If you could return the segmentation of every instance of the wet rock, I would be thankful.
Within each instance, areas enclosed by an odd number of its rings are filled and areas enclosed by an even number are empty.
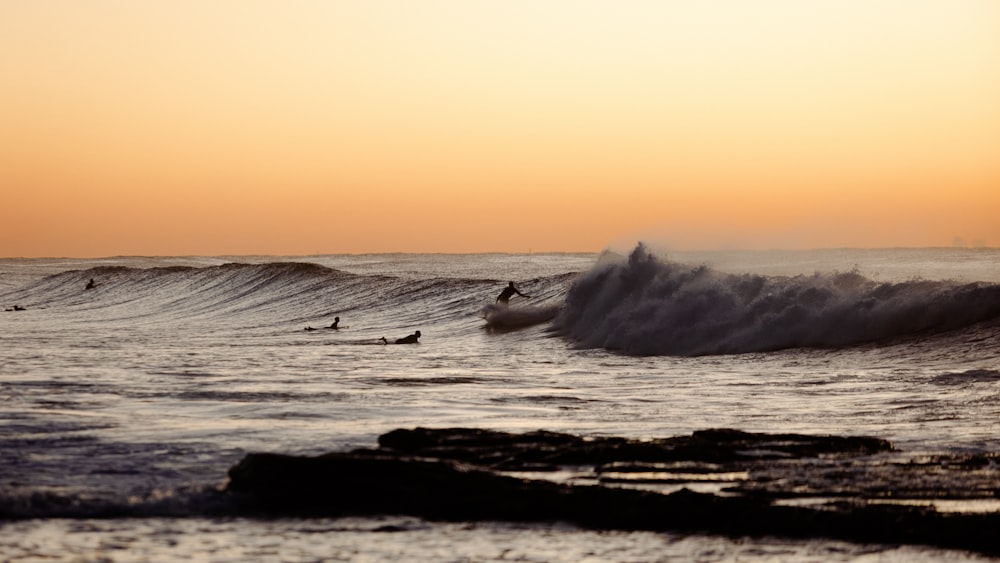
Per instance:
[[[865,437],[814,436],[794,434],[758,434],[728,429],[717,429],[697,431],[691,435],[654,440],[635,440],[615,437],[607,438],[587,438],[545,431],[514,434],[478,429],[437,429],[417,428],[395,430],[379,437],[379,445],[382,450],[434,458],[463,461],[495,469],[513,470],[539,470],[547,467],[553,470],[566,465],[598,465],[622,462],[663,462],[696,461],[706,463],[732,463],[822,455],[848,455],[867,454],[893,450],[890,442],[881,439]]]
[[[617,438],[588,438],[543,431],[515,434],[473,429],[418,429],[393,431],[379,438],[379,448],[309,457],[262,453],[250,454],[230,470],[228,490],[246,514],[320,516],[403,514],[438,520],[564,521],[597,529],[681,531],[738,535],[772,535],[803,538],[822,537],[865,542],[914,543],[1000,554],[994,531],[1000,523],[1000,513],[940,513],[926,507],[869,504],[872,498],[955,498],[955,491],[966,491],[964,498],[996,498],[1000,475],[994,457],[947,458],[937,457],[901,462],[889,442],[873,438],[750,433],[733,430],[705,430],[687,436],[646,441]],[[734,482],[716,494],[698,493],[680,485],[718,474]],[[524,479],[525,472],[560,469],[558,479]],[[784,498],[817,498],[816,504],[793,506],[777,502]],[[678,485],[667,491],[642,487],[651,483]]]

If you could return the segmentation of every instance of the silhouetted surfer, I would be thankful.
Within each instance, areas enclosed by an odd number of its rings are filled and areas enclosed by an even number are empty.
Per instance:
[[[340,319],[339,316],[335,318],[333,323],[327,327],[323,327],[323,328],[339,330],[339,321]],[[318,329],[308,326],[303,330],[308,331],[314,331]]]
[[[527,298],[531,297],[524,294],[519,291],[515,286],[512,280],[507,287],[503,290],[497,298],[496,303],[501,303],[507,305],[511,297],[515,294]]]
[[[96,285],[95,281],[92,277],[85,286],[85,290],[93,289]]]
[[[420,342],[418,340],[421,335],[421,333],[418,329],[414,334],[396,340],[394,344],[416,344]]]

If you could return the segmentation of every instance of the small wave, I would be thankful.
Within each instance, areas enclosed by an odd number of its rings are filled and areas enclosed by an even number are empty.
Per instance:
[[[949,384],[980,383],[990,383],[1000,381],[1000,371],[988,369],[974,369],[960,372],[955,372],[943,373],[933,378],[936,383]]]
[[[554,321],[554,328],[584,348],[605,348],[633,355],[679,355],[684,356],[760,352],[799,347],[842,347],[921,333],[953,330],[1000,316],[1000,285],[983,283],[962,284],[920,280],[898,283],[878,283],[855,272],[815,274],[809,276],[775,277],[746,274],[725,274],[704,266],[689,266],[659,260],[640,243],[625,261],[604,261],[577,279],[567,294],[563,310]]]
[[[453,376],[447,376],[443,377],[427,377],[397,378],[373,379],[369,382],[376,384],[401,387],[420,386],[447,385],[474,384],[481,382],[480,378],[473,377]]]
[[[70,270],[50,275],[28,286],[7,294],[5,300],[31,300],[33,307],[54,306],[103,306],[125,303],[138,303],[153,296],[173,296],[177,304],[191,303],[203,308],[209,299],[221,303],[251,294],[258,295],[271,288],[337,281],[353,277],[349,274],[314,264],[291,262],[262,264],[245,264],[229,263],[211,267],[170,266],[143,268],[120,266],[101,266],[80,270]]]
[[[293,392],[270,392],[202,390],[178,393],[176,397],[183,400],[232,402],[262,404],[272,404],[278,402],[287,402],[291,401],[304,402],[336,402],[344,400],[346,394],[340,393],[328,393],[308,394]]]
[[[35,491],[23,493],[0,491],[0,519],[13,520],[37,518],[76,518],[184,517],[219,514],[232,514],[238,507],[231,495],[227,495],[218,485],[191,485],[172,489],[155,489],[143,492],[104,497],[88,494],[51,490]]]

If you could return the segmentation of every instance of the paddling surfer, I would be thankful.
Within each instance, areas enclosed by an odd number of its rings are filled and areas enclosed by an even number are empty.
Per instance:
[[[334,320],[332,324],[324,328],[330,329],[339,330],[339,321],[340,319],[338,315]],[[303,330],[308,331],[314,331],[318,329],[308,326]]]
[[[422,333],[418,330],[412,334],[402,338],[396,340],[394,344],[418,344],[420,340],[418,340]]]

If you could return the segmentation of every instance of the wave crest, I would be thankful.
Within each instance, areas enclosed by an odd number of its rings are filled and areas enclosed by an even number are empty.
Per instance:
[[[606,348],[633,355],[700,355],[757,352],[799,347],[840,347],[931,331],[947,331],[1000,316],[1000,285],[983,283],[961,284],[949,282],[918,280],[899,283],[879,283],[853,272],[787,277],[721,273],[706,266],[692,266],[660,261],[640,243],[625,261],[604,261],[574,281],[554,328],[586,348]]]

